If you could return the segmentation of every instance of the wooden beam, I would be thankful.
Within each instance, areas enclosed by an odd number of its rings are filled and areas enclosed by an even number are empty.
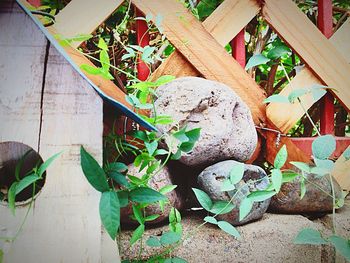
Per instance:
[[[332,174],[342,188],[344,190],[350,192],[350,160],[346,160],[344,154],[343,155],[339,157],[337,161],[335,162],[335,166]],[[347,150],[349,150],[350,148],[350,146],[349,146]]]
[[[58,32],[65,37],[73,37],[80,34],[90,34],[118,8],[125,0],[104,0],[101,2],[93,0],[73,0],[55,16],[55,27]],[[78,47],[82,42],[75,42],[71,44],[74,47]]]
[[[350,90],[348,84],[350,81],[350,66],[340,53],[315,26],[310,21],[304,13],[300,11],[296,4],[291,1],[269,0],[265,0],[262,12],[265,19],[278,33],[298,54],[309,66],[316,75],[326,83],[329,87],[338,90],[334,94],[349,111],[350,108]]]
[[[299,103],[290,104],[282,103],[270,103],[267,107],[266,113],[268,118],[284,133],[287,133],[305,113],[303,109]],[[348,63],[350,63],[350,19],[348,19],[342,26],[328,41],[339,51]],[[292,79],[291,83],[286,86],[280,93],[280,94],[284,96],[288,96],[293,89],[308,88],[315,84],[322,84],[320,81],[309,68],[306,67]],[[302,102],[305,109],[309,109],[315,102],[311,94],[300,97]]]

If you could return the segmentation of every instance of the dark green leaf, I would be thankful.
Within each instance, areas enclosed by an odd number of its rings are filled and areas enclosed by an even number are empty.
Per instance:
[[[124,190],[122,191],[118,191],[117,193],[120,204],[121,209],[122,208],[128,206],[129,201],[128,198],[128,191],[124,191]]]
[[[157,202],[163,200],[167,200],[166,196],[165,196],[158,192],[150,188],[142,187],[140,187],[133,190],[129,193],[130,200],[140,203],[152,203]]]
[[[217,225],[218,222],[214,217],[210,216],[206,216],[204,219],[204,221],[209,223]]]
[[[94,158],[82,147],[80,152],[81,156],[81,164],[83,172],[85,176],[89,182],[96,190],[101,192],[105,192],[109,190],[109,187],[105,173]]]
[[[148,240],[146,242],[147,245],[151,247],[158,247],[162,246],[158,238],[154,236],[150,236]]]
[[[280,45],[273,48],[268,52],[267,57],[271,59],[272,60],[274,60],[281,57],[286,54],[290,53],[292,51],[286,46],[284,45]]]
[[[337,236],[334,235],[334,236],[329,237],[329,241],[333,244],[336,249],[346,260],[350,261],[350,245],[349,240],[347,240],[341,237]]]
[[[283,145],[278,152],[275,158],[274,163],[274,167],[277,169],[281,169],[284,165],[287,159],[288,155],[287,149],[286,145]]]
[[[52,156],[48,159],[42,164],[40,166],[38,170],[38,176],[41,177],[42,177],[43,174],[51,164],[62,152],[60,152]]]
[[[249,199],[254,202],[261,202],[266,200],[270,198],[276,194],[276,192],[274,191],[253,191],[255,192],[251,192],[248,196]]]
[[[20,181],[20,171],[22,168],[24,161],[26,157],[30,153],[34,150],[31,149],[27,151],[20,159],[17,164],[15,168],[15,177],[17,181]]]
[[[236,228],[234,227],[229,223],[225,221],[220,221],[219,220],[218,225],[220,228],[221,229],[227,233],[237,238],[240,238],[240,235]]]
[[[21,179],[18,183],[16,187],[16,195],[19,194],[19,193],[30,185],[41,179],[40,177],[39,177],[35,174],[31,174]]]
[[[306,228],[302,230],[298,233],[298,234],[294,241],[295,244],[309,244],[316,245],[327,244],[327,240],[323,239],[319,231],[310,228]]]
[[[312,151],[313,155],[315,158],[323,160],[326,159],[335,151],[336,147],[336,141],[334,137],[335,136],[329,135],[322,135],[324,136],[320,136],[315,139],[312,144]]]
[[[199,189],[193,188],[192,189],[195,194],[197,199],[201,205],[205,210],[210,211],[212,209],[213,205],[212,201],[208,195],[203,191]]]
[[[120,172],[118,173],[124,172],[128,170],[128,166],[123,163],[119,162],[113,162],[108,164],[108,171],[113,171]]]
[[[9,208],[13,215],[15,215],[15,201],[16,193],[16,189],[18,182],[14,182],[10,187],[7,194],[8,196],[7,195],[8,204]]]
[[[271,172],[271,177],[272,183],[276,192],[278,193],[280,190],[282,183],[282,174],[281,170],[277,169],[273,169]]]
[[[141,240],[141,238],[143,234],[145,229],[145,225],[142,224],[138,226],[133,233],[131,238],[130,243],[132,245],[136,243],[140,238]]]
[[[129,182],[128,181],[125,176],[125,175],[122,174],[117,172],[113,172],[109,173],[109,175],[117,184],[127,187],[125,188],[129,188],[130,186]]]
[[[264,100],[264,103],[269,103],[273,102],[278,103],[290,103],[287,97],[277,94],[273,95],[272,95]]]
[[[112,191],[108,191],[102,193],[99,206],[100,215],[102,223],[108,233],[113,240],[115,240],[118,228],[119,228],[120,222],[120,206],[118,196],[116,192]]]
[[[247,70],[253,67],[263,64],[265,64],[270,61],[270,59],[266,57],[261,54],[256,54],[251,57],[247,63],[245,69]]]
[[[213,205],[211,209],[210,210],[211,213],[216,214],[225,214],[230,212],[234,209],[234,205],[230,202],[226,201],[216,201]]]
[[[181,239],[181,235],[177,233],[173,232],[166,232],[164,233],[163,233],[160,239],[160,243],[165,246],[173,244],[177,242]]]
[[[195,143],[194,142],[198,141],[198,140],[200,137],[201,128],[196,128],[185,132],[185,134],[189,140],[189,142]]]
[[[239,209],[239,221],[242,221],[250,212],[253,206],[253,202],[250,198],[246,198],[241,201]]]
[[[133,212],[133,214],[135,218],[139,223],[139,224],[143,224],[144,223],[144,219],[142,215],[142,211],[141,211],[140,207],[137,206],[133,204],[132,206]]]
[[[179,148],[180,150],[187,153],[191,151],[192,151],[193,148],[195,144],[194,142],[185,142],[181,143],[181,144]]]
[[[244,173],[245,167],[244,163],[238,163],[231,168],[230,173],[230,180],[232,185],[236,184],[242,180]]]

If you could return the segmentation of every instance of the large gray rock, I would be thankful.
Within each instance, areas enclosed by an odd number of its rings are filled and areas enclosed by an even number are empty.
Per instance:
[[[180,209],[184,206],[184,197],[180,186],[166,195],[169,201],[165,206],[163,212],[158,203],[150,205],[145,209],[145,216],[156,214],[160,215],[157,219],[152,221],[148,221],[147,224],[156,224],[167,220],[170,211],[172,207]],[[160,172],[152,177],[149,182],[149,186],[154,189],[158,190],[167,185],[174,185],[179,183],[170,172],[168,167],[166,165]],[[126,207],[121,209],[121,223],[131,225],[139,224],[137,222],[129,217],[133,214],[131,203]],[[139,168],[132,164],[128,166],[128,174],[141,178],[144,172],[139,172]]]
[[[222,160],[233,159],[240,161],[246,161],[252,156],[257,144],[257,135],[249,108],[234,91],[224,84],[217,82],[195,77],[179,78],[165,85],[161,86],[157,89],[158,98],[155,102],[155,107],[158,115],[169,115],[174,119],[174,123],[170,125],[161,125],[157,126],[160,132],[167,132],[174,129],[177,125],[182,126],[187,124],[188,129],[197,128],[201,128],[201,135],[192,152],[183,155],[180,161],[187,165],[193,166],[208,165]]]
[[[235,165],[240,164],[237,162],[232,160],[228,160],[216,164],[206,168],[198,177],[198,184],[200,188],[208,194],[213,201],[218,201],[220,200],[229,201],[235,194],[236,196],[232,202],[236,207],[229,213],[217,216],[218,219],[227,221],[235,225],[241,225],[261,218],[266,211],[270,202],[270,198],[262,202],[255,202],[251,211],[246,218],[239,222],[239,207],[241,202],[251,191],[258,190],[262,190],[266,189],[269,183],[266,173],[262,168],[252,165],[245,165],[245,170],[243,178],[240,182],[235,185],[237,189],[241,189],[236,195],[236,189],[234,190],[226,192],[221,191],[222,184],[224,180],[229,178],[230,172]],[[259,179],[263,179],[257,183],[253,183],[248,186],[244,183],[250,180],[257,180]]]

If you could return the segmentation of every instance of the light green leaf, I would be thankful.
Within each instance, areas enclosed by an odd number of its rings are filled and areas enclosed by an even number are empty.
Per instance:
[[[167,232],[163,233],[160,239],[160,243],[165,246],[173,244],[177,242],[181,239],[181,235],[177,233],[173,232],[169,231],[171,232]]]
[[[98,43],[98,47],[103,50],[108,51],[108,47],[106,43],[103,39],[104,38],[100,38]]]
[[[160,215],[158,214],[152,214],[154,215],[150,215],[144,218],[144,221],[147,222],[157,220],[155,219],[159,218]]]
[[[169,75],[164,75],[160,77],[155,81],[155,86],[158,86],[156,87],[163,85],[164,85],[174,80],[175,78],[175,76]]]
[[[172,207],[169,214],[169,221],[170,223],[175,222],[181,222],[181,215],[180,213],[176,208]]]
[[[276,192],[274,191],[253,191],[255,192],[251,192],[248,196],[249,199],[254,202],[261,202],[266,200],[270,198],[276,194]]]
[[[312,144],[312,151],[313,155],[315,158],[323,160],[326,159],[335,151],[336,147],[336,141],[334,137],[335,136],[329,135],[322,135],[324,136],[320,136],[315,139]]]
[[[30,185],[41,179],[41,178],[36,175],[36,174],[33,174],[26,176],[19,181],[16,187],[16,195],[19,194],[19,193]]]
[[[275,158],[274,163],[274,167],[277,169],[281,169],[285,163],[287,159],[288,155],[287,149],[286,145],[283,145],[278,152]]]
[[[167,155],[169,152],[166,150],[163,149],[159,149],[155,151],[154,156],[163,155]]]
[[[110,67],[110,63],[109,56],[106,50],[101,50],[100,55],[100,60],[102,68],[106,71],[108,71]]]
[[[108,191],[102,193],[99,206],[99,209],[101,221],[106,230],[112,239],[115,240],[118,228],[119,228],[120,222],[120,205],[117,193],[113,191]]]
[[[148,240],[146,242],[147,245],[151,247],[158,247],[162,246],[158,238],[154,236],[150,236]]]
[[[156,191],[150,188],[144,187],[140,187],[130,191],[129,196],[130,200],[140,203],[152,203],[157,202],[163,200],[167,200],[167,197]]]
[[[296,167],[302,171],[306,172],[307,173],[311,173],[311,168],[308,164],[301,162],[291,162],[289,163]]]
[[[125,164],[121,162],[111,162],[113,163],[109,163],[107,167],[108,171],[112,171],[121,172],[119,173],[124,172],[128,170],[128,166]]]
[[[140,238],[141,240],[141,238],[143,234],[145,229],[145,225],[142,224],[138,226],[133,233],[131,238],[130,243],[132,245],[136,243]]]
[[[333,161],[328,159],[324,160],[319,160],[321,159],[314,158],[315,163],[317,167],[323,168],[327,170],[329,172],[331,172],[332,171],[334,167],[334,163]]]
[[[204,219],[204,221],[209,223],[217,225],[218,222],[214,217],[210,216],[206,216]]]
[[[154,141],[150,143],[146,142],[145,141],[145,145],[147,149],[149,154],[152,155],[153,155],[155,151],[156,151],[158,146],[158,142],[156,141]]]
[[[101,72],[100,69],[94,66],[89,65],[85,64],[81,64],[83,65],[80,65],[80,69],[81,69],[87,73],[93,75],[100,75]]]
[[[221,191],[230,191],[235,190],[235,185],[233,185],[229,179],[227,179],[224,181],[223,182],[221,186]]]
[[[149,62],[149,58],[153,53],[155,51],[155,47],[151,47],[147,45],[146,47],[145,45],[143,52],[141,56],[141,59],[146,62]]]
[[[274,60],[281,57],[286,54],[290,53],[292,51],[286,46],[284,45],[280,45],[273,48],[268,52],[267,57],[271,59],[272,60]]]
[[[236,228],[234,227],[229,223],[225,221],[219,221],[218,224],[219,228],[223,230],[225,232],[237,238],[240,238],[240,235]]]
[[[140,207],[133,204],[133,206],[132,204],[133,215],[138,222],[139,224],[143,224],[144,223],[144,219],[142,215],[142,212]]]
[[[271,60],[268,58],[267,58],[261,54],[256,54],[251,57],[246,65],[245,69],[247,70],[253,67],[263,64],[265,64]]]
[[[287,97],[277,94],[273,95],[272,95],[264,100],[264,103],[272,103],[270,102],[279,103],[290,103]]]
[[[295,89],[293,90],[292,90],[288,96],[288,99],[290,103],[294,103],[297,99],[306,94],[309,93],[309,90],[305,89]]]
[[[188,263],[187,261],[181,258],[177,257],[172,257],[174,258],[169,258],[164,261],[163,263]]]
[[[244,163],[240,163],[238,164],[233,166],[230,171],[230,179],[232,185],[236,184],[242,180],[244,173],[245,167]]]
[[[15,215],[15,201],[16,193],[16,189],[18,182],[13,182],[8,191],[7,196],[8,204],[9,208],[13,215]]]
[[[309,244],[316,245],[327,244],[327,240],[323,239],[319,231],[316,230],[311,228],[306,228],[302,230],[298,233],[298,234],[294,241],[294,244]]]
[[[297,178],[299,175],[299,174],[293,171],[285,171],[287,172],[283,172],[282,175],[282,183],[288,183],[294,181],[296,177]]]
[[[281,170],[277,169],[273,169],[271,172],[271,177],[272,183],[276,192],[278,193],[280,190],[282,183],[282,174]]]
[[[242,221],[250,212],[253,206],[253,202],[250,198],[246,198],[241,201],[239,209],[239,221]]]
[[[334,235],[334,236],[329,237],[330,242],[333,244],[336,249],[346,260],[350,261],[350,245],[349,240],[347,240],[341,237],[337,236]]]
[[[99,165],[95,159],[81,146],[80,154],[81,156],[81,165],[83,172],[85,176],[89,182],[96,190],[101,192],[105,192],[109,190],[109,184],[108,186],[106,175],[104,171]]]
[[[310,89],[314,99],[314,102],[316,102],[324,96],[327,92],[327,86],[316,84],[312,86],[311,87]]]
[[[195,194],[197,199],[201,205],[205,210],[210,211],[212,209],[213,205],[212,201],[208,195],[203,191],[199,189],[193,188],[192,189]]]
[[[211,213],[216,214],[225,214],[230,212],[234,209],[234,205],[231,202],[227,201],[216,201],[213,205],[211,209],[210,210]]]
[[[48,159],[42,164],[40,166],[38,170],[38,176],[41,177],[42,177],[43,174],[46,170],[51,164],[62,152],[60,152],[52,156]]]
[[[92,38],[94,36],[90,34],[78,34],[71,38],[72,41],[79,42],[83,42],[88,40]]]
[[[174,190],[177,186],[178,185],[167,185],[165,186],[160,189],[159,190],[160,193],[163,194],[163,195],[168,193]]]
[[[324,176],[330,173],[330,172],[327,168],[319,167],[312,167],[311,169],[311,173],[316,175],[320,177]]]

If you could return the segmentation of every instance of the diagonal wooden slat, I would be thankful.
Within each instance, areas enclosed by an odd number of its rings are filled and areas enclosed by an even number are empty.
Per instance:
[[[339,157],[335,164],[332,175],[335,178],[342,188],[343,189],[349,192],[350,192],[350,160],[346,160],[346,159],[343,152],[343,155]],[[349,146],[347,150],[350,150],[350,146]]]
[[[79,34],[89,34],[95,30],[100,24],[108,18],[108,16],[124,2],[124,0],[104,0],[101,2],[94,0],[72,0],[68,5],[59,12],[55,18],[55,27],[57,31],[65,37],[73,37]],[[82,42],[75,42],[71,44],[74,47],[78,47]]]
[[[240,30],[259,12],[260,8],[254,0],[225,0],[202,24],[207,31],[219,42],[221,46],[225,46],[233,37],[237,35]],[[152,74],[153,81],[163,75],[171,74],[177,77],[184,76],[199,76],[200,74],[191,64],[187,63],[186,58],[182,56],[180,52],[175,51],[167,60],[163,62],[159,68]]]
[[[299,103],[289,104],[274,103],[270,103],[267,107],[266,113],[268,118],[284,133],[287,133],[305,113],[303,109]],[[348,63],[350,63],[350,19],[348,19],[342,26],[329,40],[340,53],[341,53]],[[320,80],[316,77],[310,69],[306,68],[296,75],[296,76],[280,93],[279,95],[288,96],[294,87],[294,89],[306,88],[311,86],[315,84],[321,84]],[[300,98],[305,109],[309,109],[315,102],[311,94],[307,95],[303,96]]]
[[[296,4],[291,1],[269,0],[265,0],[262,12],[265,19],[278,33],[298,54],[309,66],[316,75],[326,83],[329,87],[338,90],[334,93],[348,110],[350,109],[350,91],[349,87],[350,79],[350,66],[340,53],[315,26],[309,20],[306,15],[299,10]]]

